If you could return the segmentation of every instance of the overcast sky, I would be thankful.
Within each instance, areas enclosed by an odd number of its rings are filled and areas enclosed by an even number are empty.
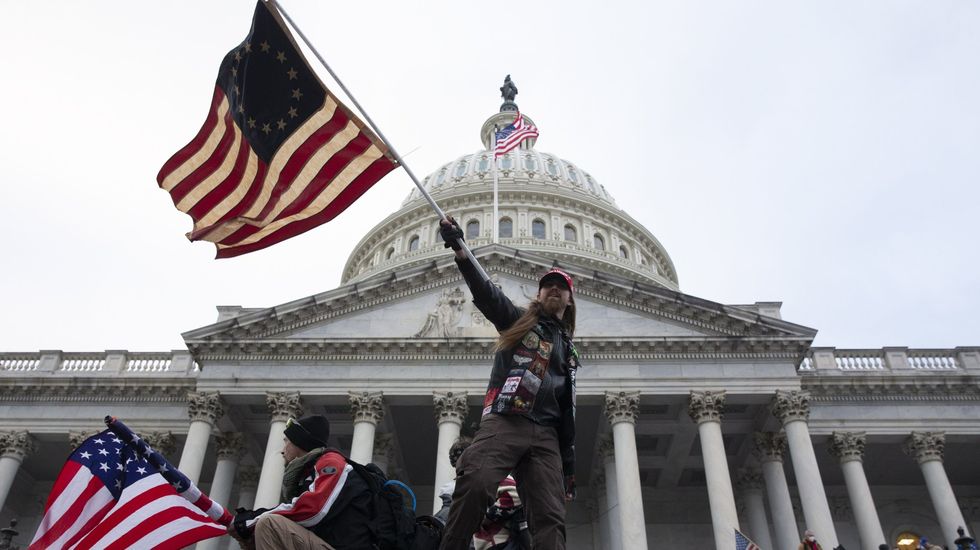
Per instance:
[[[537,148],[572,161],[602,183],[624,209],[660,239],[675,263],[683,292],[726,304],[782,300],[784,319],[819,329],[815,345],[848,347],[980,345],[980,215],[980,3],[960,1],[696,2],[332,2],[285,0],[284,6],[361,101],[420,176],[479,147],[479,127],[500,105],[498,86],[509,72],[519,88],[518,104],[541,128]],[[248,1],[86,2],[1,2],[0,28],[0,149],[3,159],[0,211],[0,351],[128,349],[146,351],[184,348],[180,333],[215,321],[215,305],[271,306],[337,287],[348,253],[368,230],[397,208],[413,187],[403,170],[391,174],[333,222],[269,249],[233,259],[215,260],[212,244],[188,242],[183,235],[192,225],[154,181],[161,164],[195,135],[206,115],[220,59],[247,35],[254,4]]]

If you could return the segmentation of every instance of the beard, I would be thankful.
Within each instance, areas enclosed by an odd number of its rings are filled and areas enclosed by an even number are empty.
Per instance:
[[[557,315],[563,307],[563,306],[560,296],[547,296],[541,303],[543,312],[548,315]]]

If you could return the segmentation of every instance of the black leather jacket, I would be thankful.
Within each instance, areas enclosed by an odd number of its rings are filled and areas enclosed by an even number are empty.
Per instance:
[[[579,364],[578,354],[562,322],[553,316],[541,316],[537,325],[515,346],[496,353],[484,404],[483,414],[518,414],[542,425],[556,427],[565,476],[573,475],[575,463],[575,378]],[[500,332],[512,326],[527,310],[515,306],[503,292],[489,281],[484,281],[468,259],[457,259],[457,265],[473,295],[475,305]]]

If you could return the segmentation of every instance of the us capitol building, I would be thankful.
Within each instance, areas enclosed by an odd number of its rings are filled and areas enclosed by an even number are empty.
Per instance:
[[[535,148],[531,139],[499,160],[499,218],[493,219],[491,134],[513,120],[515,105],[508,101],[481,126],[482,148],[439,166],[423,183],[444,210],[455,215],[482,266],[517,304],[532,298],[540,274],[557,265],[575,277],[579,343],[584,365],[578,376],[577,499],[567,507],[569,549],[709,548],[734,550],[736,527],[766,550],[796,550],[804,529],[812,529],[824,549],[916,548],[921,536],[954,549],[958,527],[980,532],[980,347],[851,349],[810,346],[817,331],[781,318],[779,302],[724,304],[683,293],[667,248],[616,203],[608,190],[578,165]],[[420,515],[439,507],[433,490],[452,478],[447,449],[478,422],[496,334],[477,309],[438,233],[438,221],[418,191],[362,238],[348,259],[339,288],[270,307],[219,306],[215,323],[183,333],[187,349],[155,353],[42,351],[0,354],[0,526],[19,519],[17,543],[26,546],[39,522],[47,495],[71,448],[99,428],[104,414],[116,415],[146,437],[216,500],[232,508],[276,504],[284,468],[280,454],[286,418],[319,412],[332,420],[331,443],[362,463],[372,461],[415,488]],[[227,538],[198,545],[227,548]],[[492,224],[498,224],[500,243],[492,243]]]

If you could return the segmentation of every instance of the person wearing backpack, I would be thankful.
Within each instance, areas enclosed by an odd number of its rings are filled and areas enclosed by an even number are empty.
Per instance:
[[[517,307],[497,286],[482,277],[462,249],[463,232],[451,217],[440,222],[440,233],[447,246],[455,251],[456,264],[472,294],[474,304],[495,327],[499,334],[480,426],[471,445],[458,460],[456,483],[440,550],[467,550],[493,499],[498,485],[509,473],[513,473],[522,500],[526,505],[534,547],[549,550],[565,550],[565,502],[575,497],[575,379],[579,364],[578,354],[572,341],[575,325],[575,309],[572,277],[557,268],[540,277],[537,295],[526,308]]]
[[[374,516],[372,494],[367,482],[341,452],[327,446],[330,430],[329,421],[323,415],[315,415],[287,421],[282,454],[286,464],[283,482],[283,502],[274,508],[251,510],[239,509],[229,529],[229,534],[238,541],[242,548],[261,550],[271,549],[362,550],[374,549],[371,521]]]

